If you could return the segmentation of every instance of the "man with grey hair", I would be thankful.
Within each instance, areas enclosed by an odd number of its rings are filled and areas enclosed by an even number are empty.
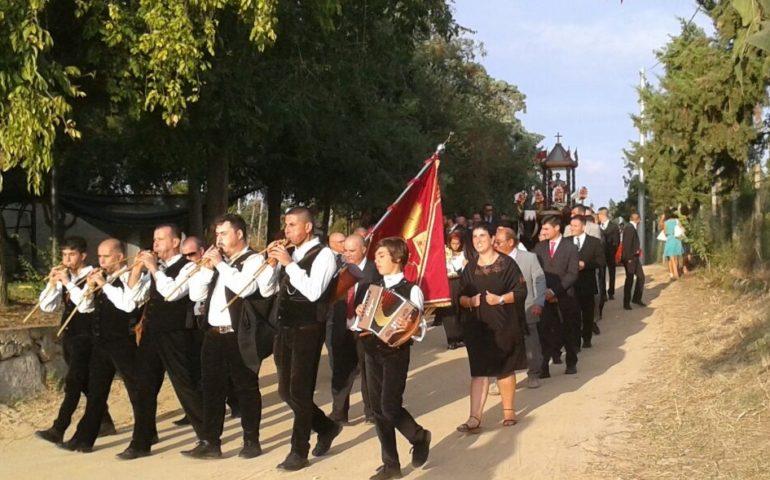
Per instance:
[[[544,295],[546,288],[546,281],[544,273],[535,254],[517,248],[518,239],[513,229],[506,227],[498,227],[494,240],[495,249],[499,252],[510,256],[518,264],[527,286],[527,296],[525,302],[525,313],[529,332],[525,337],[525,342],[529,366],[527,376],[527,388],[536,388],[540,386],[539,379],[542,368],[542,356],[538,328],[538,324],[544,303]]]

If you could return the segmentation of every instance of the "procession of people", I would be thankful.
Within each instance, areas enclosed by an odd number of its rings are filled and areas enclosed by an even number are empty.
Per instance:
[[[260,427],[263,406],[260,390],[261,364],[272,354],[277,370],[278,394],[293,413],[290,448],[278,469],[295,472],[310,465],[309,456],[325,456],[349,419],[350,398],[356,378],[360,377],[366,424],[373,424],[381,446],[381,464],[370,478],[379,480],[402,477],[395,432],[399,432],[412,444],[411,463],[416,469],[428,462],[432,434],[402,406],[413,344],[422,340],[426,331],[423,290],[404,276],[410,253],[406,238],[389,236],[370,244],[366,229],[350,235],[334,232],[325,243],[317,235],[312,210],[297,206],[285,212],[283,236],[259,253],[252,249],[244,219],[228,213],[213,221],[214,244],[206,248],[197,237],[185,237],[175,224],[160,224],[154,229],[152,250],[141,251],[129,263],[124,242],[111,237],[98,244],[98,269],[86,266],[86,241],[71,236],[61,244],[62,264],[50,270],[48,286],[40,293],[41,309],[51,312],[62,307],[63,344],[69,368],[59,414],[51,427],[37,432],[37,436],[70,451],[91,452],[99,436],[116,432],[107,408],[110,386],[117,373],[122,379],[131,403],[134,424],[131,441],[117,457],[126,461],[148,456],[159,439],[156,426],[157,398],[166,374],[186,416],[176,424],[189,423],[198,441],[182,454],[193,459],[220,459],[226,403],[238,406],[242,431],[241,459],[261,456]],[[446,274],[452,301],[436,312],[434,325],[443,324],[449,349],[467,348],[469,367],[469,416],[456,429],[463,434],[481,434],[487,395],[501,395],[500,423],[507,428],[516,425],[516,371],[527,370],[526,388],[538,388],[550,375],[551,365],[566,362],[565,374],[576,374],[580,349],[591,348],[604,302],[614,299],[616,250],[626,271],[624,306],[641,305],[644,277],[634,219],[620,230],[600,208],[596,217],[580,204],[564,214],[541,216],[534,230],[521,218],[498,217],[489,203],[478,213],[446,219]],[[383,339],[370,317],[372,288],[391,293],[411,309],[409,316],[392,320],[400,338]],[[328,415],[313,402],[323,345],[330,357],[332,406]],[[82,392],[86,399],[85,412],[71,438],[64,437]],[[568,226],[571,236],[561,234]]]

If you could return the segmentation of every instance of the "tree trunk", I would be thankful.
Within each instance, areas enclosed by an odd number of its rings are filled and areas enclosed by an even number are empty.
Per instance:
[[[6,226],[1,212],[0,214],[0,306],[4,307],[8,305],[8,276],[6,260],[6,254],[8,250],[8,245],[6,241]]]
[[[205,228],[209,228],[217,216],[226,213],[228,206],[229,165],[227,157],[218,159],[210,158],[207,165],[207,183],[205,213]]]
[[[281,218],[282,188],[282,179],[271,176],[266,185],[266,197],[268,213],[267,224],[267,243],[271,242],[281,230],[280,222]]]
[[[201,190],[201,186],[199,181],[191,175],[188,178],[188,199],[189,203],[188,234],[202,238],[203,232],[203,211]]]

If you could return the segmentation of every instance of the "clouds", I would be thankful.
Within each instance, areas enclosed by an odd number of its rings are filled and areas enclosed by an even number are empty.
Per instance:
[[[456,0],[455,14],[461,24],[477,32],[474,38],[484,43],[487,54],[481,61],[492,75],[516,85],[527,97],[527,114],[523,116],[524,125],[529,130],[545,135],[544,146],[551,149],[557,130],[565,136],[564,143],[580,150],[581,165],[577,172],[578,183],[590,187],[592,200],[605,204],[611,198],[618,200],[625,198],[623,150],[638,136],[629,117],[629,113],[638,111],[638,99],[635,89],[639,82],[639,68],[650,68],[658,62],[653,51],[663,47],[672,35],[678,34],[682,28],[678,16],[689,20],[696,8],[694,2],[663,0],[636,0],[623,2],[604,0]],[[701,13],[695,21],[709,30],[709,20]]]

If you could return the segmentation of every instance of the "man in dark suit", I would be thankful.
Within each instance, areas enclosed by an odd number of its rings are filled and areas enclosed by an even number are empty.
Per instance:
[[[545,239],[536,245],[534,251],[542,265],[546,280],[545,304],[541,318],[541,338],[543,358],[543,367],[541,371],[541,378],[550,378],[548,363],[549,359],[560,355],[562,344],[566,351],[566,374],[575,374],[579,344],[579,312],[575,298],[574,286],[578,278],[579,266],[578,251],[574,244],[562,238],[560,218],[553,216],[544,219],[541,229],[541,233]]]
[[[354,234],[345,238],[343,255],[350,271],[358,278],[357,283],[348,290],[346,299],[341,301],[342,308],[336,308],[334,313],[332,335],[332,351],[334,356],[332,378],[332,411],[329,417],[336,422],[348,422],[349,398],[356,375],[361,371],[361,386],[366,422],[373,422],[374,415],[369,405],[365,371],[364,370],[364,350],[357,333],[348,329],[355,318],[355,307],[362,303],[370,284],[379,281],[381,277],[372,261],[367,260],[365,241],[360,235]]]
[[[481,220],[491,225],[496,228],[498,224],[499,219],[494,213],[494,209],[491,203],[487,203],[483,206],[481,214],[482,216]]]
[[[641,306],[646,306],[642,301],[642,295],[645,278],[641,262],[639,257],[641,253],[640,242],[637,231],[637,226],[640,221],[640,217],[638,213],[632,213],[629,222],[624,227],[622,235],[622,252],[621,257],[626,273],[626,278],[624,288],[623,308],[627,310],[631,310],[630,302]],[[634,278],[636,278],[636,284],[634,287]]]
[[[604,248],[606,263],[606,267],[602,273],[603,288],[606,288],[606,297],[610,300],[614,299],[616,272],[615,254],[620,243],[620,230],[617,224],[610,221],[608,209],[603,207],[598,210],[598,218],[604,242]],[[609,284],[607,284],[607,278],[609,278]]]
[[[582,323],[582,339],[584,348],[590,348],[593,331],[596,305],[595,297],[599,292],[597,277],[597,269],[603,268],[606,263],[605,257],[601,241],[592,236],[588,236],[585,231],[585,216],[576,216],[571,219],[570,226],[572,234],[568,239],[572,241],[578,250],[579,266],[578,280],[575,284],[575,292],[581,315]]]

